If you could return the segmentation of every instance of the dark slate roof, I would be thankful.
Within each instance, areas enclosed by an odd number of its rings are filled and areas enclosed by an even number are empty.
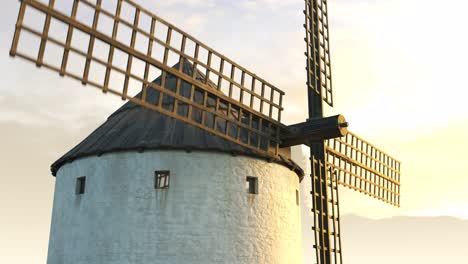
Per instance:
[[[132,150],[137,151],[152,150],[175,149],[191,151],[191,150],[214,151],[229,153],[237,155],[244,155],[267,159],[287,166],[295,171],[302,180],[303,172],[291,159],[282,157],[274,159],[259,154],[250,149],[237,144],[198,128],[162,114],[156,111],[148,109],[129,101],[112,114],[107,120],[80,143],[51,165],[51,173],[55,176],[60,167],[66,163],[82,157],[101,155],[107,153]],[[153,89],[147,89],[147,102],[157,102],[159,98],[159,92]],[[169,75],[166,79],[166,88],[175,89],[176,79]],[[163,107],[173,108],[173,99],[163,97]],[[186,61],[183,66],[183,71],[191,75],[194,67]],[[183,83],[181,89],[181,93],[190,92],[190,85]],[[179,111],[187,111],[187,105],[179,105]],[[197,78],[204,79],[204,75],[199,70]],[[153,82],[161,85],[161,76]],[[216,87],[213,83],[208,83],[215,91]],[[140,93],[134,97],[141,98]],[[178,63],[173,67],[178,68]]]

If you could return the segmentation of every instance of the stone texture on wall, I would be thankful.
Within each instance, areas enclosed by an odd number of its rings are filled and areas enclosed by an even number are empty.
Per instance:
[[[170,264],[175,263],[262,263],[268,264],[281,263],[302,263],[300,208],[296,203],[296,191],[299,185],[298,175],[283,166],[257,159],[220,153],[172,151],[148,151],[143,153],[127,152],[107,154],[97,157],[83,158],[64,165],[57,173],[48,258],[48,264],[78,263],[95,264],[152,263]],[[170,187],[166,190],[154,190],[154,174],[155,170],[170,170]],[[259,195],[248,194],[246,188],[246,176],[257,176],[259,183]],[[75,193],[76,177],[86,176],[86,191],[81,196]]]

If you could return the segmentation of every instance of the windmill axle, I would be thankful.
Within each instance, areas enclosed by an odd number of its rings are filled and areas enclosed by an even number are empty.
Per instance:
[[[347,128],[349,124],[345,120],[344,116],[340,115],[330,117],[309,119],[305,122],[292,125],[288,126],[286,130],[282,133],[281,138],[282,143],[281,143],[280,147],[286,147],[303,144],[308,144],[312,141],[322,140],[346,136],[348,132]]]

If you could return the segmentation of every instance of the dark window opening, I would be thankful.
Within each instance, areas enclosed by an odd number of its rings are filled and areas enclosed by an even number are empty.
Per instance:
[[[247,176],[246,179],[246,188],[248,193],[253,194],[258,194],[258,179],[257,177]]]
[[[165,189],[169,188],[170,176],[170,171],[155,171],[155,189]]]
[[[77,178],[76,185],[76,194],[83,194],[85,193],[86,177],[84,176],[82,177]]]
[[[299,197],[299,192],[300,191],[296,190],[296,204],[299,205],[299,201],[300,195]]]

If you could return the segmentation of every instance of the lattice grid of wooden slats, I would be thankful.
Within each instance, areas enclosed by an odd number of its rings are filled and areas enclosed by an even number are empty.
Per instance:
[[[332,87],[330,53],[328,13],[327,0],[305,0],[305,4],[306,4],[304,12],[305,16],[305,22],[304,26],[306,31],[306,36],[305,40],[307,45],[307,50],[305,54],[307,58],[307,83],[309,88],[314,90],[321,95],[324,101],[331,106],[333,106],[333,91]]]
[[[338,187],[338,172],[313,156],[311,157],[312,197],[312,211],[314,216],[313,229],[315,237],[316,263],[321,264],[326,264],[331,263],[338,264],[342,264],[341,234],[340,219]]]
[[[331,139],[326,142],[327,148],[327,162],[329,166],[338,172],[338,182],[343,185],[357,191],[362,192],[370,196],[398,207],[400,206],[400,162],[390,156],[371,144],[352,133],[348,133],[348,135],[342,138]]]
[[[84,84],[100,88],[103,92],[118,95],[124,100],[128,100],[200,128],[258,152],[273,156],[278,154],[278,146],[280,142],[281,115],[284,92],[207,46],[188,34],[129,0],[79,0],[57,1],[22,0],[14,37],[10,54],[34,62],[38,66],[47,68],[80,81]],[[145,100],[149,88],[162,94],[157,103]],[[175,78],[177,82],[176,89],[172,90],[165,86],[167,78]],[[33,12],[37,17],[42,18],[43,23],[26,23],[27,17],[33,17]],[[170,109],[163,107],[162,103],[163,98],[168,98],[175,102]],[[177,111],[180,104],[189,105],[188,111]],[[192,87],[189,92],[181,92],[184,83]],[[188,64],[194,69],[189,73],[182,68]],[[160,85],[153,82],[157,76],[162,76]],[[195,93],[201,94],[202,100],[195,100]],[[63,6],[71,5],[71,10],[63,11]],[[58,31],[50,28],[62,29],[63,33],[54,36]],[[133,97],[140,92],[141,97]],[[213,118],[205,118],[210,114]]]

